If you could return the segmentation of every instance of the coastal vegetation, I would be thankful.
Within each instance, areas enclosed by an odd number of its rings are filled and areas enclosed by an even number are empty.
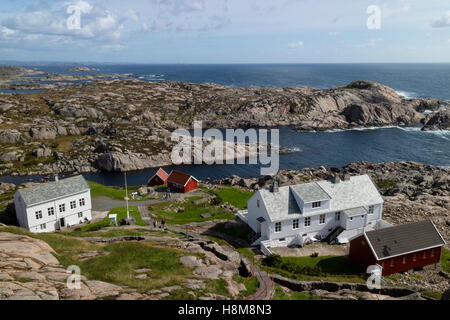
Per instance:
[[[127,218],[127,212],[126,207],[119,207],[113,209],[109,212],[107,217],[102,220],[98,222],[86,225],[80,228],[81,231],[96,231],[101,229],[107,227],[111,226],[109,218],[109,214],[117,214],[117,223],[120,223],[121,220]],[[137,207],[131,206],[129,209],[129,215],[135,219],[137,226],[143,226],[148,225],[142,219]]]

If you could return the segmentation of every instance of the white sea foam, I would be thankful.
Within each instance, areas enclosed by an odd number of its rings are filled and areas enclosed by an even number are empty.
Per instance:
[[[405,99],[412,99],[417,98],[417,93],[413,92],[403,91],[400,90],[396,91],[397,94],[401,96]]]

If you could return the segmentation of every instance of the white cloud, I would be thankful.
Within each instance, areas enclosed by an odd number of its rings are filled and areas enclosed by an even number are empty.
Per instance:
[[[288,48],[295,49],[296,49],[300,48],[304,46],[304,43],[301,41],[294,41],[287,44]]]
[[[450,27],[450,11],[445,12],[440,18],[435,20],[431,23],[431,27],[434,28],[443,28]]]

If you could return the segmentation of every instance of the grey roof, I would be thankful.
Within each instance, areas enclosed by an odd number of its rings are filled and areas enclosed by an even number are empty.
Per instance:
[[[290,187],[288,186],[278,188],[280,192],[271,192],[268,190],[259,190],[265,206],[271,221],[283,220],[283,219],[287,218],[287,215],[293,215],[301,213]]]
[[[341,211],[345,214],[350,217],[358,216],[367,214],[369,212],[363,207],[358,207],[356,208],[348,209]]]
[[[35,205],[63,197],[82,192],[90,189],[89,185],[81,175],[70,178],[64,179],[59,181],[49,182],[43,184],[36,187],[18,190],[24,201],[27,207]]]
[[[435,227],[431,220],[428,220],[419,222],[400,225],[374,231],[370,231],[365,234],[379,260],[394,256],[400,255],[405,253],[417,251],[438,246],[445,245],[445,242]]]
[[[368,175],[362,175],[358,176],[353,176],[347,181],[342,181],[338,183],[334,183],[331,181],[322,181],[316,182],[332,197],[330,210],[341,211],[354,208],[376,204],[384,202],[374,183]]]
[[[318,183],[314,182],[310,183],[306,183],[293,186],[292,187],[293,190],[297,193],[304,203],[308,203],[318,201],[331,199],[329,195],[322,188]]]

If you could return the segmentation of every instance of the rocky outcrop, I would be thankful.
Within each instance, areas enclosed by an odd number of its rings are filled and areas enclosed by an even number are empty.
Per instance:
[[[167,165],[171,163],[168,155],[162,155],[148,156],[144,154],[128,153],[126,154],[118,152],[109,152],[101,155],[98,159],[96,164],[98,168],[102,171],[113,172],[121,172],[126,171],[139,170],[151,167],[155,167],[161,165]]]
[[[425,121],[425,126],[421,129],[424,131],[431,131],[446,130],[450,130],[450,109],[446,109],[437,112],[433,114],[429,115]]]
[[[19,131],[15,130],[0,130],[0,143],[9,144],[16,144],[24,142],[25,140]]]

